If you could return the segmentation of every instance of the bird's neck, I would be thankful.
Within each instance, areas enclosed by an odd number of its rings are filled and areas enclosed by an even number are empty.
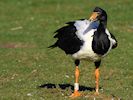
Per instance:
[[[104,20],[100,21],[100,22],[99,26],[97,30],[100,32],[103,32],[104,30],[104,33],[107,26],[107,20]]]

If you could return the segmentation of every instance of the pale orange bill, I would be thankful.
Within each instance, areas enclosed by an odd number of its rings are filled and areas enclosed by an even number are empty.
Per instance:
[[[91,21],[96,20],[97,16],[99,16],[99,13],[98,12],[94,12],[90,15],[92,16],[88,19]]]

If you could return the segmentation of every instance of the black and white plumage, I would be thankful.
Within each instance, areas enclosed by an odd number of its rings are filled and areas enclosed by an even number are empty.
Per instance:
[[[79,65],[79,61],[83,59],[91,61],[93,61],[95,64],[97,70],[100,65],[101,61],[101,59],[109,53],[111,49],[115,48],[117,45],[117,41],[113,34],[111,34],[107,28],[107,16],[106,12],[102,9],[98,7],[96,7],[93,12],[94,13],[96,13],[90,17],[90,20],[86,19],[80,20],[78,20],[71,22],[66,23],[67,25],[57,30],[55,36],[53,37],[58,39],[57,40],[52,46],[49,47],[58,47],[64,51],[67,54],[71,55],[74,60],[75,58],[75,65],[77,66]],[[98,78],[96,78],[96,91],[98,94],[98,87],[99,89],[98,82]],[[94,73],[98,75],[98,76],[95,77],[99,77],[99,70]],[[76,88],[73,95],[77,95]],[[77,83],[76,81],[75,83]]]
[[[91,60],[95,62],[96,61],[98,61],[103,57],[108,54],[111,49],[116,47],[117,43],[115,37],[107,30],[109,29],[102,29],[102,25],[97,21],[94,21],[92,22],[86,19],[82,20],[78,20],[73,22],[71,22],[66,23],[67,25],[61,28],[56,31],[57,34],[53,37],[58,39],[55,44],[50,47],[58,47],[62,49],[65,53],[70,55],[75,59],[82,59]]]

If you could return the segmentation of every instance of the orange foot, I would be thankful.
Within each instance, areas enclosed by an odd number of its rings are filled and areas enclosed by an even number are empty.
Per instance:
[[[74,93],[71,93],[73,94],[69,97],[75,98],[76,97],[80,97],[81,95],[82,94],[77,91],[74,91]]]

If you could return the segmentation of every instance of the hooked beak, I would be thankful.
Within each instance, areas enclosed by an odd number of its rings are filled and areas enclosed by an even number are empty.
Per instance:
[[[98,19],[96,18],[101,14],[98,12],[93,12],[90,17],[89,19],[90,21],[94,21]]]

